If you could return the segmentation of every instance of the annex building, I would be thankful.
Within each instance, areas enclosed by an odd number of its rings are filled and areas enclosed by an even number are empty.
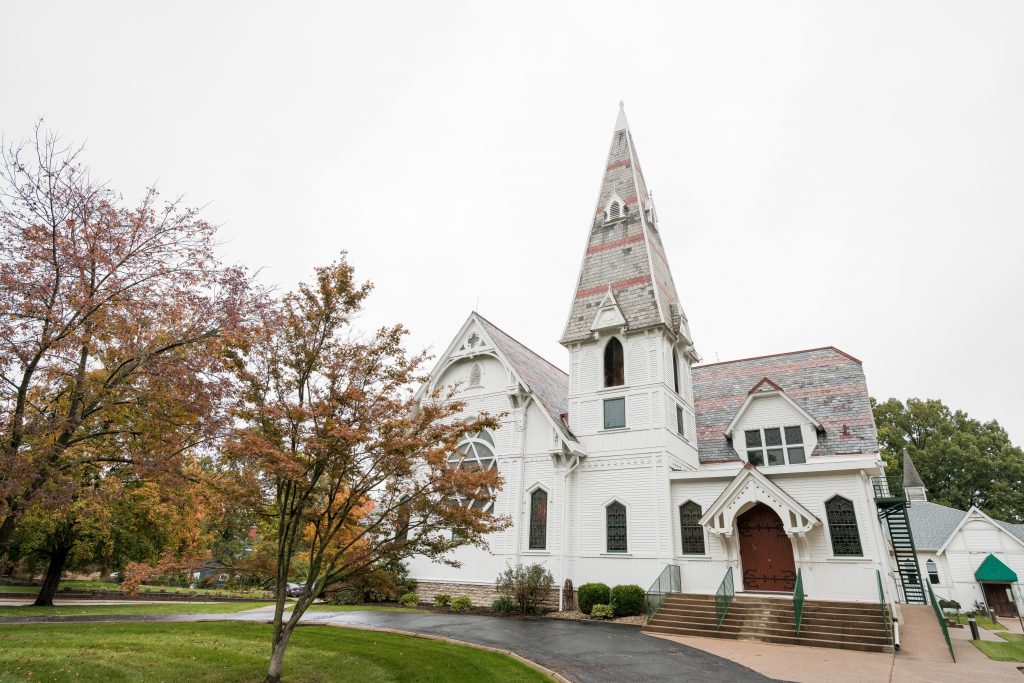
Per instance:
[[[550,323],[567,353],[568,375],[489,320],[472,312],[440,357],[426,388],[459,384],[468,417],[482,411],[507,414],[500,428],[468,438],[451,462],[498,469],[505,480],[491,511],[512,517],[513,527],[490,538],[490,549],[465,548],[457,551],[458,569],[416,558],[409,567],[423,597],[439,592],[471,595],[479,604],[489,604],[496,575],[509,564],[543,562],[560,585],[593,582],[647,586],[669,573],[674,593],[711,596],[730,579],[737,596],[790,596],[799,580],[808,599],[870,603],[891,604],[900,599],[923,603],[920,581],[904,590],[900,555],[890,557],[890,529],[906,523],[906,508],[876,481],[884,475],[862,362],[848,352],[829,346],[719,363],[703,363],[661,239],[672,227],[660,222],[624,111],[619,111],[574,290],[567,293],[567,319]],[[911,549],[905,572],[913,581],[917,563]]]

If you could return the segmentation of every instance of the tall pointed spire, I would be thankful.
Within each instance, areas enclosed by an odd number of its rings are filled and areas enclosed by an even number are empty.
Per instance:
[[[647,188],[622,102],[619,108],[598,200],[568,320],[561,341],[565,344],[593,339],[596,309],[610,290],[625,321],[624,328],[631,331],[662,325],[683,337],[695,361],[698,357],[694,350],[687,320],[679,300],[660,236],[652,197]]]
[[[927,501],[926,489],[925,485],[912,460],[906,448],[903,448],[903,484],[908,500]]]

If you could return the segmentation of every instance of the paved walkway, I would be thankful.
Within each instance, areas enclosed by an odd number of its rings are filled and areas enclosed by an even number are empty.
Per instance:
[[[485,616],[373,611],[349,611],[345,612],[308,612],[302,623],[390,630],[444,637],[515,652],[574,681],[586,682],[696,680],[704,682],[767,682],[771,679],[748,668],[702,650],[645,635],[635,626],[550,619],[526,620]],[[272,617],[272,607],[229,614],[94,616],[0,618],[0,623],[130,621],[150,622],[213,621],[235,620],[266,621]]]

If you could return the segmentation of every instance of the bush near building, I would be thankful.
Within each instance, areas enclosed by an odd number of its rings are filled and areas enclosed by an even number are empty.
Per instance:
[[[609,585],[602,583],[589,583],[580,585],[577,594],[577,599],[579,610],[585,614],[590,614],[594,605],[599,604],[609,604],[611,600]]]

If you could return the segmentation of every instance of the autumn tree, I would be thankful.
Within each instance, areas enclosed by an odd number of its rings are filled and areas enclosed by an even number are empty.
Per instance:
[[[463,420],[464,405],[450,393],[433,393],[420,402],[414,401],[413,386],[423,380],[424,355],[409,355],[403,347],[403,326],[386,327],[363,339],[350,328],[371,287],[357,282],[344,254],[338,262],[317,270],[315,280],[283,298],[275,311],[266,314],[264,332],[239,359],[240,402],[236,415],[245,425],[224,451],[261,496],[262,509],[276,521],[276,594],[271,658],[266,681],[279,681],[290,635],[305,611],[326,585],[339,583],[417,554],[451,563],[444,554],[462,544],[484,545],[486,534],[507,527],[508,520],[493,516],[467,501],[488,502],[500,481],[496,471],[451,467],[448,460],[465,434],[496,425],[495,418],[483,414]],[[308,564],[304,593],[286,616],[286,583],[300,551]],[[460,531],[453,540],[452,527]]]
[[[1024,451],[1011,443],[1008,433],[996,420],[982,422],[959,410],[954,411],[938,400],[908,399],[905,403],[892,398],[882,402],[871,399],[877,427],[881,451],[889,473],[898,477],[902,476],[902,450],[906,448],[927,487],[929,501],[965,510],[975,505],[995,518],[1013,522],[1024,522]]]
[[[161,203],[155,190],[147,191],[140,202],[130,206],[113,189],[94,181],[80,161],[81,149],[63,146],[57,137],[38,126],[33,140],[3,148],[0,163],[0,433],[0,559],[8,552],[19,519],[31,508],[57,510],[80,499],[79,492],[112,466],[131,467],[133,478],[142,482],[156,473],[181,472],[225,429],[227,417],[222,408],[227,387],[221,349],[241,328],[253,297],[245,272],[226,266],[215,255],[215,228],[179,201]]]

